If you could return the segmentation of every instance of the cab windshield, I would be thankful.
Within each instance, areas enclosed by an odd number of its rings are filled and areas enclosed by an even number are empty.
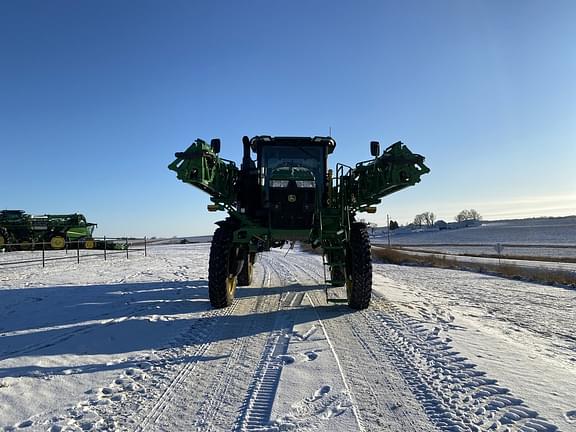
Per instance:
[[[279,170],[282,168],[304,168],[299,170],[292,170],[292,172],[308,172],[312,174],[313,179],[323,179],[323,148],[319,146],[278,146],[273,145],[262,148],[262,156],[261,167],[265,167],[265,175],[268,180],[274,172],[279,173],[286,170]]]

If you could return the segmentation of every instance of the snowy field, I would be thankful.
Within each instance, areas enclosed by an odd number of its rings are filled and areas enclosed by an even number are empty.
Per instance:
[[[416,233],[399,233],[392,236],[393,242],[397,244],[432,243],[441,243],[445,241],[452,243],[485,243],[548,244],[576,244],[576,215],[571,217],[557,218],[528,219],[492,222],[485,222],[480,226],[476,227]]]
[[[325,302],[321,257],[294,251],[284,258],[285,250],[262,254],[255,268],[255,279],[252,287],[238,289],[234,306],[223,310],[210,310],[207,294],[207,244],[151,247],[148,256],[114,257],[110,260],[56,261],[46,266],[0,267],[0,431],[250,431],[487,431],[576,431],[576,291],[459,271],[374,264],[375,297],[369,310],[357,312]]]
[[[496,254],[495,248],[496,244],[503,244],[502,256],[512,255],[517,256],[532,256],[550,259],[565,258],[576,260],[576,217],[567,217],[548,219],[530,219],[482,223],[482,226],[449,230],[412,232],[407,231],[393,232],[390,238],[391,245],[415,248],[424,251],[436,251],[448,254]],[[387,235],[379,234],[373,238],[373,243],[387,245],[388,241]]]

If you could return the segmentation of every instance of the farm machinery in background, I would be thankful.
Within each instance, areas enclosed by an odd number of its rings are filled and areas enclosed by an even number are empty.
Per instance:
[[[30,215],[21,210],[5,210],[0,212],[0,249],[13,250],[19,249],[24,250],[42,247],[54,249],[64,249],[70,242],[74,248],[79,247],[90,249],[94,248],[96,244],[92,236],[96,224],[87,222],[85,216],[79,213],[60,215],[42,215],[36,216]]]
[[[209,262],[209,295],[212,306],[218,308],[229,306],[234,299],[236,287],[250,285],[252,281],[252,270],[258,253],[298,241],[310,244],[314,248],[321,248],[325,268],[327,301],[346,302],[353,309],[367,308],[371,300],[372,282],[371,248],[366,225],[356,219],[358,213],[373,213],[383,197],[418,183],[421,176],[430,171],[424,164],[424,157],[413,153],[400,142],[393,144],[380,155],[380,144],[376,141],[369,143],[373,159],[358,163],[353,167],[337,163],[335,174],[328,166],[327,157],[335,150],[336,142],[332,137],[282,137],[258,136],[251,138],[244,136],[243,141],[243,159],[240,166],[219,156],[221,144],[219,139],[213,139],[209,145],[199,138],[183,152],[178,152],[169,168],[177,173],[177,178],[202,190],[211,196],[212,204],[208,205],[208,211],[228,211],[228,218],[219,222],[212,241]],[[329,286],[346,288],[347,299],[329,297]],[[256,153],[256,162],[251,157],[251,152]]]

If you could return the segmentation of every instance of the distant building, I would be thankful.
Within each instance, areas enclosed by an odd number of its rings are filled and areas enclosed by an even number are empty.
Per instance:
[[[442,220],[439,220],[435,222],[434,226],[440,230],[443,230],[448,229],[448,223]]]
[[[477,220],[475,220],[469,219],[471,220],[466,220],[458,222],[455,222],[448,224],[448,229],[456,229],[472,227],[477,227],[481,225],[481,221]]]

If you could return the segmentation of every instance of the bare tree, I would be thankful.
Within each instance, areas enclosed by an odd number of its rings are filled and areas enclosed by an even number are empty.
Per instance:
[[[463,210],[455,216],[455,220],[458,222],[462,222],[468,219],[468,210]]]
[[[433,226],[436,219],[435,213],[431,212],[425,212],[415,216],[414,221],[414,225],[423,226],[421,225],[426,225],[427,227],[431,227]]]
[[[461,222],[465,221],[470,220],[481,221],[482,217],[479,213],[479,212],[474,209],[465,210],[467,209],[463,210],[460,213],[454,217],[457,222]]]
[[[434,213],[432,212],[424,212],[422,215],[423,218],[425,223],[426,223],[427,227],[431,227],[433,226],[436,219],[436,217]]]
[[[472,220],[474,220],[478,221],[482,220],[482,217],[477,210],[473,209],[470,209],[469,212],[469,214]]]
[[[423,225],[425,221],[424,220],[423,214],[419,214],[415,216],[414,221],[413,220],[414,225],[421,226]]]

